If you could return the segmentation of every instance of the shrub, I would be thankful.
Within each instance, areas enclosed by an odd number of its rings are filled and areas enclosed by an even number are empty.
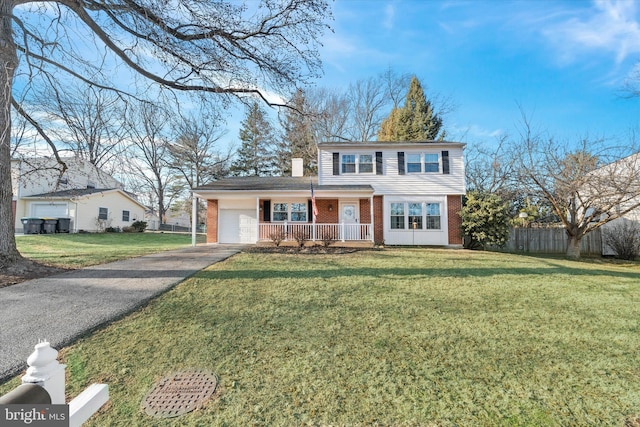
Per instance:
[[[130,226],[126,226],[122,228],[122,232],[127,233],[139,232],[134,227]]]
[[[270,240],[272,240],[272,241],[276,247],[279,247],[281,243],[285,238],[285,234],[283,229],[279,228],[277,230],[272,232],[269,236]]]
[[[305,241],[309,239],[309,235],[307,230],[303,228],[297,228],[293,231],[292,236],[297,243],[300,248],[304,246],[305,245]]]
[[[133,222],[131,227],[137,231],[138,232],[142,232],[145,230],[147,226],[147,222],[143,221],[137,221]]]
[[[627,260],[633,260],[640,255],[640,227],[637,222],[623,219],[615,224],[603,230],[603,242],[614,251],[616,258]]]
[[[335,229],[324,229],[321,236],[322,244],[325,248],[329,247],[337,238]]]
[[[484,249],[487,245],[501,247],[505,245],[508,240],[510,228],[509,224],[510,218],[508,204],[504,201],[496,194],[475,191],[471,191],[467,195],[465,203],[460,214],[462,218],[462,229],[464,237],[464,244],[465,248],[474,249]]]

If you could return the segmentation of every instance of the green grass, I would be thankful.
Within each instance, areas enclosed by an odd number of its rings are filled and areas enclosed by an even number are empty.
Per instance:
[[[136,313],[78,342],[61,353],[69,373],[68,394],[73,397],[94,381],[110,384],[111,402],[88,426],[271,426],[316,425],[353,426],[376,425],[550,426],[623,425],[626,418],[640,412],[640,267],[636,264],[612,264],[597,261],[579,262],[504,254],[446,250],[391,249],[342,255],[311,255],[239,254],[192,277]],[[141,401],[161,377],[190,367],[212,370],[220,377],[219,395],[202,409],[176,419],[152,419],[140,410]],[[16,385],[16,379],[0,388],[2,393]]]
[[[28,235],[18,237],[16,241],[18,249],[23,256],[48,265],[65,268],[78,268],[125,259],[157,252],[185,247],[191,244],[191,235],[168,233],[98,233],[76,234]],[[204,242],[204,236],[198,235],[198,242]]]

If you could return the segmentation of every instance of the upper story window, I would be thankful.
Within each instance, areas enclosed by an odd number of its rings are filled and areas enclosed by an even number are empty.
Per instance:
[[[342,154],[341,159],[341,174],[350,174],[354,173],[358,174],[369,173],[374,173],[373,160],[373,154]]]
[[[421,153],[419,154],[407,154],[406,159],[406,169],[407,173],[439,173],[439,155],[430,153]]]

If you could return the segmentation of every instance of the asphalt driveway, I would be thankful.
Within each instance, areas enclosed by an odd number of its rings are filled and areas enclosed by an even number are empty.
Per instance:
[[[133,311],[188,277],[212,264],[223,260],[239,252],[243,245],[202,245],[94,266],[49,277],[28,281],[0,289],[0,382],[17,374],[27,367],[26,360],[40,340],[48,340],[53,348],[60,349],[93,330]]]

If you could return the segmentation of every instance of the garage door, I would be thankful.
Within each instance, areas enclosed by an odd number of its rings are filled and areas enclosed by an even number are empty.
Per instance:
[[[221,209],[220,211],[218,228],[219,232],[219,243],[257,243],[257,222],[255,210],[243,210]]]
[[[31,216],[38,218],[53,218],[68,217],[67,207],[67,203],[31,203]]]

